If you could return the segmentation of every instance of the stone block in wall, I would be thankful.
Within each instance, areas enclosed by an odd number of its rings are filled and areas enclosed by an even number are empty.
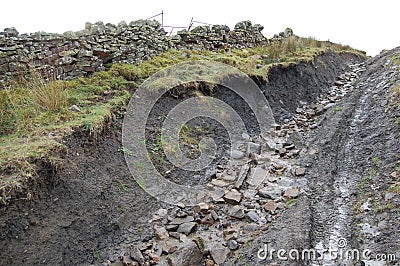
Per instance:
[[[234,30],[237,31],[244,31],[249,30],[252,24],[251,21],[247,20],[248,21],[242,21],[235,24]]]
[[[9,28],[5,28],[3,34],[5,35],[3,36],[10,37],[16,37],[20,34],[19,33],[16,29],[15,27],[11,27]]]
[[[110,54],[108,50],[100,48],[94,48],[93,51],[93,55],[98,57],[102,59],[108,59],[110,56]]]
[[[68,73],[75,69],[76,69],[76,65],[74,64],[64,64],[66,65],[62,65],[59,69],[58,67],[58,73],[61,74]]]
[[[77,62],[77,59],[73,57],[67,56],[66,57],[62,57],[59,59],[55,61],[56,65],[69,65],[74,63]]]
[[[8,64],[1,64],[0,62],[0,73],[2,74],[8,72],[9,70]]]
[[[4,55],[1,53],[0,54],[0,65],[9,63],[10,62],[10,58],[9,57]]]
[[[8,71],[13,72],[20,72],[26,70],[27,68],[26,64],[25,64],[18,62],[10,62],[8,65]]]
[[[71,40],[77,40],[79,39],[75,32],[71,31],[66,31],[68,32],[64,32],[63,35],[66,39]]]
[[[93,51],[84,49],[80,49],[78,55],[78,57],[92,57],[93,55]]]
[[[126,30],[128,26],[126,22],[124,21],[122,21],[117,24],[117,29],[122,32]]]
[[[86,29],[85,29],[75,32],[76,36],[80,39],[83,37],[85,37],[89,35],[90,33],[90,31]]]

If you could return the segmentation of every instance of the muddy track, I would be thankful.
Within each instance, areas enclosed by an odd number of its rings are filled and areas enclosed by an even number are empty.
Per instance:
[[[152,243],[154,236],[154,225],[148,222],[161,213],[166,217],[155,221],[163,226],[182,213],[190,214],[192,210],[182,207],[169,206],[157,202],[140,189],[131,177],[121,151],[120,120],[116,122],[94,141],[84,132],[77,132],[66,142],[68,166],[57,173],[58,184],[39,200],[26,204],[15,204],[1,209],[0,264],[53,265],[87,265],[118,261],[131,252],[131,246],[140,244],[144,251],[155,250],[159,257],[157,242]],[[355,153],[363,147],[352,150],[353,142],[357,141],[359,121],[355,117],[357,110],[363,110],[358,100],[362,98],[362,90],[354,90],[348,98],[343,100],[341,112],[334,112],[331,108],[319,123],[319,127],[308,137],[304,144],[300,138],[299,146],[313,147],[318,151],[314,157],[307,157],[296,163],[306,167],[309,185],[290,208],[285,209],[282,215],[271,219],[272,225],[257,238],[252,230],[244,239],[236,241],[240,247],[238,251],[229,251],[225,264],[254,265],[258,263],[256,255],[259,248],[268,242],[278,247],[302,249],[316,246],[320,242],[327,244],[334,232],[330,228],[339,223],[339,234],[351,240],[351,219],[342,221],[340,206],[346,205],[345,214],[349,211],[352,203],[351,190],[360,174],[353,167]],[[309,104],[321,95],[328,93],[336,77],[348,70],[347,65],[361,60],[348,54],[340,55],[329,53],[319,56],[314,62],[301,64],[284,69],[278,67],[271,72],[269,84],[261,84],[261,88],[269,100],[277,120],[282,122],[295,114],[298,107]],[[221,219],[217,226],[227,226],[221,217],[225,217],[228,224],[233,223],[225,213],[232,211],[232,206],[225,203],[216,203],[216,209]],[[260,228],[261,218],[258,222],[239,221],[245,228]],[[224,95],[228,101],[240,103],[233,95]],[[199,235],[208,230],[205,225],[199,225]],[[146,255],[146,259],[154,259],[151,252]],[[357,176],[354,180],[349,177],[349,172]],[[253,202],[249,202],[246,208],[250,210]],[[247,119],[251,119],[250,114],[242,114]],[[264,218],[269,219],[274,215],[267,214]],[[172,107],[165,104],[166,111]],[[205,258],[210,259],[210,254],[205,254]],[[168,104],[176,104],[172,99]]]
[[[387,191],[391,181],[389,175],[393,170],[398,160],[397,152],[400,146],[398,136],[399,128],[393,122],[397,110],[389,110],[389,89],[393,83],[399,80],[399,71],[390,65],[390,59],[398,49],[381,55],[366,62],[361,76],[353,82],[354,90],[342,100],[336,103],[338,107],[329,111],[322,118],[317,129],[304,136],[307,148],[314,150],[315,155],[308,154],[300,161],[307,169],[306,177],[309,182],[305,193],[299,198],[294,206],[290,208],[271,226],[270,230],[256,238],[252,243],[250,248],[243,250],[244,258],[237,265],[251,261],[250,265],[265,265],[266,261],[272,265],[398,265],[399,253],[399,235],[398,208],[398,197]],[[261,260],[256,256],[259,249],[266,247],[270,250],[283,249],[287,251],[294,249],[301,251],[308,250],[316,250],[316,259],[310,259],[307,255],[298,259],[277,259],[277,252],[272,257]],[[361,253],[368,249],[372,254],[369,258],[347,256],[346,250],[356,249]],[[397,257],[396,261],[379,261],[376,254],[393,255]],[[373,209],[372,204],[380,206],[387,204],[393,207],[383,211]],[[319,252],[325,252],[323,257],[318,257]],[[328,254],[329,249],[334,252]]]

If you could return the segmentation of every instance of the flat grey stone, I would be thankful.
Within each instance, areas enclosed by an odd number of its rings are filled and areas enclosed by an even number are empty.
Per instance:
[[[246,181],[250,186],[256,188],[262,184],[267,177],[269,173],[269,171],[265,169],[260,167],[252,168],[250,174]]]
[[[260,218],[258,214],[257,213],[253,211],[250,211],[246,213],[246,218],[253,222],[258,222]]]
[[[215,263],[219,265],[222,265],[225,261],[230,252],[228,248],[227,247],[223,247],[221,248],[212,248],[210,251],[211,256]]]
[[[295,169],[295,175],[297,176],[301,176],[305,175],[305,173],[306,169],[302,167],[299,167]]]
[[[251,167],[247,164],[244,164],[241,168],[238,178],[235,184],[235,188],[239,189],[242,186],[245,179],[247,175],[250,168]]]
[[[233,189],[225,193],[224,197],[225,201],[231,204],[237,204],[241,201],[241,197],[242,197],[241,193],[235,189]]]
[[[243,219],[245,216],[243,209],[243,208],[238,205],[236,205],[230,210],[229,215],[231,217],[237,219]]]
[[[185,223],[194,221],[194,217],[192,216],[187,216],[183,218],[179,218],[179,217],[173,219],[170,223],[171,224],[175,224],[179,225]]]
[[[168,255],[167,258],[168,264],[172,266],[179,265],[201,265],[202,260],[203,258],[203,254],[198,247],[194,241],[188,241],[188,242],[181,245],[181,248],[176,251],[172,254]]]
[[[267,186],[258,190],[258,195],[260,195],[262,197],[272,199],[276,199],[280,197],[282,192],[281,188],[275,185],[271,185]]]
[[[237,150],[232,150],[230,153],[231,158],[234,159],[241,159],[245,157],[245,153],[241,151]]]
[[[188,235],[194,231],[197,225],[195,222],[186,222],[188,223],[184,223],[180,225],[177,231],[178,233],[182,233],[186,235]]]

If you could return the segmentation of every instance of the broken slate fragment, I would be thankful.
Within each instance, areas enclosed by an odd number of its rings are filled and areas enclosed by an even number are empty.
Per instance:
[[[257,213],[253,211],[249,211],[246,215],[246,218],[251,221],[254,222],[258,222],[260,218],[258,214]]]
[[[165,226],[166,230],[169,231],[176,231],[178,229],[178,225],[174,224],[169,224]]]
[[[179,246],[177,241],[176,240],[170,239],[165,241],[162,246],[162,252],[167,254],[171,254],[178,250],[178,248]]]
[[[188,241],[188,242],[181,245],[180,249],[179,249],[172,254],[168,255],[167,259],[168,265],[201,265],[201,263],[203,258],[203,254],[198,247],[194,241]]]
[[[198,204],[195,207],[195,211],[198,213],[202,212],[203,213],[207,213],[209,211],[210,207],[208,203],[207,203],[202,202]]]
[[[224,247],[220,248],[213,248],[210,250],[211,256],[215,263],[219,265],[222,265],[225,261],[230,252],[228,248]]]
[[[218,179],[213,179],[211,182],[211,184],[217,187],[227,187],[230,183],[224,180]]]
[[[244,152],[237,150],[232,150],[230,153],[231,158],[234,159],[240,159],[244,158],[245,154]]]
[[[258,191],[258,195],[265,198],[275,199],[280,197],[282,192],[281,188],[275,185],[269,185],[269,186],[262,188],[259,190]]]
[[[154,225],[154,229],[156,237],[161,240],[164,239],[168,238],[169,236],[169,235],[166,229],[165,228],[165,227],[157,225]]]
[[[135,260],[136,261],[141,265],[143,265],[145,261],[144,257],[141,252],[137,246],[133,246],[130,251],[130,255],[131,259]]]
[[[277,208],[277,207],[276,203],[272,200],[268,201],[268,202],[264,204],[264,207],[265,211],[272,212],[274,212]]]
[[[269,171],[265,169],[260,167],[257,167],[252,169],[250,174],[247,180],[246,181],[250,186],[256,188],[262,184],[267,177],[267,176],[269,173]]]
[[[295,175],[297,176],[301,176],[305,175],[305,173],[306,169],[302,167],[299,167],[295,169]]]
[[[229,191],[224,195],[224,197],[225,201],[231,204],[239,204],[240,200],[241,202],[241,197],[242,197],[241,193],[236,190],[237,189],[233,189]]]
[[[194,217],[192,216],[187,216],[183,218],[178,218],[178,217],[173,219],[170,223],[171,224],[175,224],[179,225],[187,222],[191,222],[194,221]]]
[[[182,233],[186,235],[188,235],[194,231],[196,227],[197,224],[194,222],[186,222],[188,223],[184,223],[180,225],[177,231],[178,233]]]
[[[241,168],[238,178],[238,179],[235,184],[235,188],[239,189],[242,185],[247,175],[250,168],[251,167],[247,164],[244,164]]]
[[[257,143],[249,142],[247,144],[246,154],[247,158],[250,154],[254,153],[255,154],[259,154],[260,152],[261,145]]]
[[[245,216],[243,209],[239,205],[235,205],[230,211],[229,213],[230,217],[237,219],[243,219]]]
[[[283,196],[289,198],[296,198],[298,197],[300,192],[299,188],[290,188],[285,191]]]

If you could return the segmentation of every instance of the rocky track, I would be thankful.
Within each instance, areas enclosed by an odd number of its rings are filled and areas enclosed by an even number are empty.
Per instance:
[[[232,160],[227,164],[216,165],[205,184],[213,191],[212,201],[191,207],[182,205],[174,206],[157,202],[144,193],[131,178],[121,151],[119,122],[94,143],[78,131],[66,144],[70,147],[68,157],[71,167],[61,171],[59,184],[40,201],[27,206],[18,204],[2,209],[1,226],[0,264],[87,265],[332,265],[378,265],[374,259],[360,260],[332,256],[286,259],[278,258],[277,250],[313,250],[318,254],[340,248],[370,249],[374,252],[399,254],[398,194],[387,191],[398,159],[398,125],[392,123],[392,115],[399,111],[388,108],[388,88],[399,79],[399,72],[388,62],[396,51],[392,51],[363,63],[358,59],[326,55],[320,58],[323,63],[304,64],[287,70],[277,69],[271,76],[270,83],[260,86],[270,102],[278,123],[272,126],[268,140],[255,135],[242,134],[242,141],[233,144]],[[373,204],[383,204],[388,198],[393,205],[392,209],[379,212],[374,210]],[[280,80],[290,72],[291,80]],[[288,90],[293,86],[293,96]],[[366,174],[372,175],[366,182]]]
[[[251,265],[301,265],[398,265],[399,253],[399,224],[397,220],[398,214],[398,196],[391,192],[389,187],[393,182],[389,175],[395,176],[394,168],[398,159],[399,141],[397,137],[399,130],[392,117],[398,117],[397,110],[389,107],[390,87],[399,80],[399,71],[390,63],[395,51],[391,51],[357,66],[353,66],[352,71],[338,77],[337,83],[347,95],[338,101],[330,101],[331,109],[321,116],[315,129],[304,135],[304,141],[309,153],[299,160],[307,169],[305,177],[308,182],[304,192],[293,206],[286,211],[271,227],[268,231],[262,234],[254,240],[249,248],[244,249],[242,259],[234,264],[241,265],[251,261]],[[256,254],[261,248],[276,251],[272,255],[260,258]],[[284,249],[286,259],[278,258],[277,249]],[[292,259],[288,254],[292,249],[300,251],[300,256],[296,257],[297,252],[292,253]],[[378,207],[386,204],[391,206],[384,211]],[[359,252],[359,256],[353,254],[354,249]],[[364,250],[368,256],[363,257]],[[306,251],[303,257],[301,251]]]

